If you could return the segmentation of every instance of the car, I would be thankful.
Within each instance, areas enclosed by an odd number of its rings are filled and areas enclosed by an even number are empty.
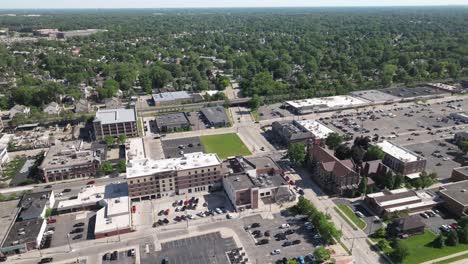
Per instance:
[[[301,240],[295,240],[291,242],[293,243],[291,244],[296,245],[301,243]]]
[[[71,239],[75,240],[80,239],[84,236],[81,234],[77,234],[79,235],[76,235]]]
[[[87,182],[87,185],[92,185],[96,183],[96,181],[95,180],[91,180]]]
[[[160,210],[158,213],[158,216],[162,216],[165,212],[164,210]]]
[[[301,256],[299,256],[298,255],[297,260],[299,263],[300,264],[305,264],[304,258]]]
[[[227,214],[226,217],[228,219],[232,219],[233,217],[229,214]]]
[[[277,255],[281,253],[281,250],[279,249],[274,249],[273,252],[272,250],[270,254],[273,255]]]
[[[420,213],[420,216],[427,219],[428,218],[430,217],[425,213]]]
[[[284,225],[283,223],[280,227],[280,228],[285,229],[290,227],[290,225],[286,223]]]
[[[161,260],[161,264],[169,264],[169,262],[168,258],[165,257]]]
[[[264,236],[269,237],[271,234],[269,230],[268,230],[264,232]]]
[[[50,231],[47,231],[43,234],[48,235],[53,235],[54,233],[54,231],[52,230],[48,230]]]
[[[82,228],[77,228],[73,229],[70,233],[71,234],[80,233],[84,231],[84,229]]]
[[[282,245],[283,247],[287,247],[292,245],[292,242],[290,241],[285,241]]]
[[[107,253],[103,255],[102,260],[106,260],[104,261],[109,260],[110,260],[111,254],[112,253]]]
[[[458,224],[457,223],[453,223],[448,226],[451,227],[453,229],[458,229]]]
[[[111,254],[110,260],[112,261],[113,260],[117,260],[118,258],[118,253],[119,252],[115,251],[112,253]]]
[[[314,255],[312,254],[307,254],[305,258],[306,261],[310,262],[314,262],[316,260]]]
[[[221,214],[222,212],[223,211],[219,208],[215,208],[215,212],[218,214]]]
[[[46,230],[51,231],[55,231],[55,227],[48,227],[48,229]]]
[[[433,217],[437,215],[433,212],[431,211],[427,211],[425,212],[428,216]]]
[[[304,195],[304,190],[300,188],[298,191],[298,192],[300,195]]]
[[[52,257],[45,257],[47,258],[42,258],[39,263],[50,263],[54,260],[53,259]]]
[[[256,234],[254,236],[255,238],[259,238],[263,237],[263,234],[261,233]]]
[[[289,229],[285,231],[286,236],[287,235],[290,235],[295,233],[295,230],[293,229]]]
[[[81,222],[74,224],[73,227],[81,227],[85,225],[83,222]]]
[[[166,216],[169,215],[170,211],[170,209],[166,209],[164,213]]]
[[[255,235],[261,233],[261,231],[259,230],[255,230],[251,232],[251,233]]]
[[[269,242],[269,240],[267,239],[263,239],[259,241],[258,240],[257,244],[260,245],[268,244]]]
[[[47,223],[48,224],[52,224],[57,222],[58,221],[54,218],[48,218]]]
[[[163,221],[166,225],[167,224],[170,222],[167,218],[164,218]]]
[[[364,218],[365,217],[363,213],[359,211],[356,211],[355,214],[361,218]]]
[[[127,256],[135,256],[136,252],[135,249],[130,249],[129,251],[128,249]]]
[[[67,188],[62,191],[64,193],[71,192],[71,189]]]
[[[260,224],[258,223],[253,223],[251,226],[251,228],[259,228],[260,226]]]

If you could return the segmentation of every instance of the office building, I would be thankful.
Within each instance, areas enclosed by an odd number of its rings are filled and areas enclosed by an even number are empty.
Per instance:
[[[192,102],[193,100],[194,99],[192,95],[185,91],[179,91],[175,92],[166,92],[157,94],[153,94],[153,100],[156,106],[165,105],[178,104],[186,102]]]
[[[96,116],[93,122],[94,131],[96,139],[102,139],[108,136],[117,137],[121,135],[124,135],[128,137],[133,137],[138,136],[137,120],[137,116],[135,108],[118,108],[116,109],[107,109],[101,110],[101,109],[96,112]]]
[[[230,126],[230,122],[225,110],[225,108],[221,106],[214,106],[212,107],[206,107],[201,109],[201,111],[206,122],[207,123],[212,127],[223,127]]]
[[[443,202],[442,206],[453,214],[458,217],[463,217],[468,215],[468,180],[458,182],[445,185],[439,187],[438,195],[442,198]]]
[[[376,144],[378,146],[385,152],[383,163],[397,173],[400,173],[411,179],[418,178],[420,173],[424,171],[426,167],[426,159],[419,155],[405,148],[396,145],[388,141],[384,141]]]
[[[155,119],[157,127],[159,131],[159,132],[164,133],[176,131],[184,131],[189,129],[190,127],[190,123],[185,113],[183,112],[179,112],[181,113],[173,113],[162,115],[157,115]]]

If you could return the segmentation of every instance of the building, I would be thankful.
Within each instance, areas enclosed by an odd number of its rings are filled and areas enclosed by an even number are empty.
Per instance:
[[[132,200],[149,199],[153,199],[176,194],[183,194],[207,191],[220,187],[224,171],[222,162],[216,154],[206,154],[199,152],[194,153],[188,153],[179,158],[156,160],[149,159],[131,160],[127,163],[127,172],[126,178],[129,188],[129,195]]]
[[[318,145],[322,144],[329,134],[336,132],[334,131],[320,122],[315,120],[302,120],[298,121],[294,120],[293,123],[304,130],[309,132],[312,134],[312,138],[313,143]]]
[[[56,37],[62,39],[74,37],[78,37],[89,36],[98,33],[103,32],[107,32],[107,30],[101,29],[85,29],[83,30],[78,30],[64,31],[58,32],[56,33]]]
[[[463,132],[459,132],[455,133],[454,138],[455,143],[457,144],[462,141],[467,141],[468,139],[468,132],[461,131]]]
[[[228,173],[223,179],[223,186],[225,192],[236,210],[255,209],[259,208],[260,199],[270,198],[270,202],[285,202],[295,198],[289,189],[289,185],[282,177],[283,171],[270,157],[257,157],[248,159],[240,157],[236,157],[226,161],[226,166]]]
[[[58,204],[56,209],[58,214],[63,214],[80,211],[93,210],[97,210],[96,215],[96,219],[94,227],[94,235],[96,239],[122,234],[127,233],[132,231],[130,207],[130,203],[128,195],[128,187],[126,183],[113,183],[103,186],[88,186],[83,188],[81,192],[78,193],[76,199],[61,200]]]
[[[37,30],[33,30],[33,36],[40,37],[56,37],[57,33],[59,33],[59,30],[57,29],[35,29]]]
[[[9,111],[9,117],[12,118],[18,113],[28,115],[30,114],[30,107],[29,107],[22,105],[14,105]]]
[[[451,113],[450,112],[449,117],[455,121],[466,123],[468,123],[468,114],[467,114],[463,112],[458,112],[460,113]]]
[[[388,141],[384,141],[376,144],[378,146],[385,152],[383,163],[397,173],[400,173],[411,179],[418,178],[420,173],[424,171],[426,167],[426,159],[419,155],[405,148],[396,145]]]
[[[44,108],[43,112],[47,113],[49,115],[59,115],[62,109],[61,108],[59,104],[55,102],[51,102]]]
[[[206,122],[207,123],[212,127],[225,127],[230,126],[230,122],[225,110],[225,108],[221,106],[214,106],[212,107],[206,107],[201,109],[201,111]]]
[[[272,123],[272,132],[276,139],[282,144],[287,146],[291,144],[298,143],[305,143],[312,137],[312,133],[302,128],[295,125],[297,123],[284,122],[280,122],[276,121]]]
[[[441,83],[429,83],[428,85],[432,87],[434,87],[438,89],[443,90],[447,92],[453,93],[457,93],[461,91],[461,87],[456,85],[445,84]]]
[[[190,123],[185,113],[183,112],[179,112],[181,113],[174,113],[163,115],[157,115],[155,119],[157,127],[159,131],[160,132],[164,133],[176,131],[181,131],[179,130],[185,131],[189,129],[190,127]]]
[[[349,195],[353,196],[357,189],[361,178],[354,168],[354,163],[350,160],[340,160],[333,155],[334,154],[319,145],[309,144],[309,158],[311,162],[313,170],[312,177],[315,182],[325,191],[331,194],[345,195]]]
[[[96,116],[93,122],[93,125],[96,139],[102,139],[107,136],[117,137],[121,135],[124,135],[128,137],[133,137],[138,136],[137,120],[137,116],[135,108],[118,108],[116,109],[107,109],[101,110],[101,109],[96,112]]]
[[[20,200],[10,200],[12,201],[8,201],[0,202],[0,208],[2,208],[2,210],[0,210],[0,219],[2,219],[2,221],[0,221],[0,248],[2,248],[5,240],[10,230],[14,225],[17,217],[20,211]]]
[[[468,216],[468,180],[458,182],[449,184],[439,187],[438,193],[444,202],[443,202],[442,206],[458,217]]]
[[[359,98],[351,96],[343,96],[335,96],[319,98],[305,99],[296,100],[290,101],[286,101],[283,105],[284,107],[297,114],[303,114],[317,112],[321,112],[341,110],[364,106],[368,105],[369,101]]]
[[[85,149],[84,144],[82,140],[75,140],[77,141],[60,142],[56,142],[55,146],[51,146],[45,154],[45,156],[42,162],[38,168],[42,177],[45,182],[59,181],[78,178],[94,176],[98,173],[100,167],[101,161],[105,159],[105,154],[99,149],[95,150],[91,149]]]
[[[408,211],[409,213],[423,211],[431,209],[441,202],[441,200],[430,192],[422,190],[418,191],[401,188],[402,189],[389,190],[385,190],[381,192],[369,194],[366,195],[365,200],[366,204],[378,215],[382,215],[402,211]]]
[[[452,171],[450,179],[452,182],[456,182],[461,181],[468,180],[468,166],[464,166],[466,167],[462,167],[454,168]]]
[[[77,113],[87,113],[91,111],[91,105],[88,100],[84,99],[81,99],[75,103],[74,112]]]
[[[387,233],[394,237],[401,237],[403,238],[409,236],[415,235],[419,235],[424,233],[425,225],[421,219],[418,215],[411,215],[413,216],[408,216],[404,218],[395,219],[394,221],[387,226]]]
[[[179,91],[175,92],[166,92],[157,94],[153,94],[153,100],[156,106],[165,105],[178,104],[186,102],[192,102],[193,100],[194,99],[192,95],[185,91]]]
[[[120,108],[122,107],[122,103],[119,98],[115,97],[110,97],[112,98],[107,98],[104,100],[105,108],[108,109],[115,109]]]
[[[0,168],[3,168],[9,161],[8,149],[6,145],[0,144]]]

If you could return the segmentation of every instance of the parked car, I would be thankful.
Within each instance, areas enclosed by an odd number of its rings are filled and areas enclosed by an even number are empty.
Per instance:
[[[50,263],[54,260],[53,259],[52,257],[48,257],[46,258],[42,258],[40,261],[40,263]]]
[[[271,255],[277,255],[281,253],[281,250],[279,249],[273,249],[275,250],[271,251]]]
[[[428,218],[430,217],[425,213],[420,213],[420,216],[427,219]]]
[[[260,226],[260,224],[258,223],[254,223],[250,226],[253,228],[259,228]]]
[[[304,258],[301,256],[299,256],[298,255],[297,260],[299,263],[300,264],[305,264]]]
[[[96,183],[96,181],[95,180],[91,180],[87,182],[87,185],[92,185]]]
[[[280,228],[285,229],[285,228],[289,228],[291,226],[289,224],[285,223],[286,224],[282,224]]]
[[[257,244],[260,245],[268,244],[269,242],[269,240],[267,239],[263,239],[259,241],[258,240]]]
[[[290,241],[285,241],[282,245],[283,247],[287,247],[292,245],[292,242]]]
[[[363,213],[359,211],[356,211],[355,214],[360,217],[363,218],[365,217]]]
[[[286,236],[287,235],[290,235],[295,233],[295,230],[293,229],[289,229],[285,231]]]
[[[85,225],[85,223],[81,222],[74,224],[73,227],[81,227]]]
[[[127,255],[129,256],[133,256],[131,257],[135,256],[136,252],[135,253],[135,249],[132,249],[128,250]]]
[[[301,243],[301,240],[295,240],[291,242],[293,243],[291,244],[296,245]]]
[[[76,235],[71,239],[75,240],[80,239],[84,236],[81,234],[77,234],[79,235]]]

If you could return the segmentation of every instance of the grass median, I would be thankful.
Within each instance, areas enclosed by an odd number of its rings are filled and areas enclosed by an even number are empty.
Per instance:
[[[366,225],[366,224],[362,219],[358,217],[348,205],[342,204],[338,204],[337,206],[341,212],[345,214],[347,217],[348,218],[344,217],[345,220],[348,221],[351,220],[354,224],[356,226],[360,229],[362,230],[365,229]]]

